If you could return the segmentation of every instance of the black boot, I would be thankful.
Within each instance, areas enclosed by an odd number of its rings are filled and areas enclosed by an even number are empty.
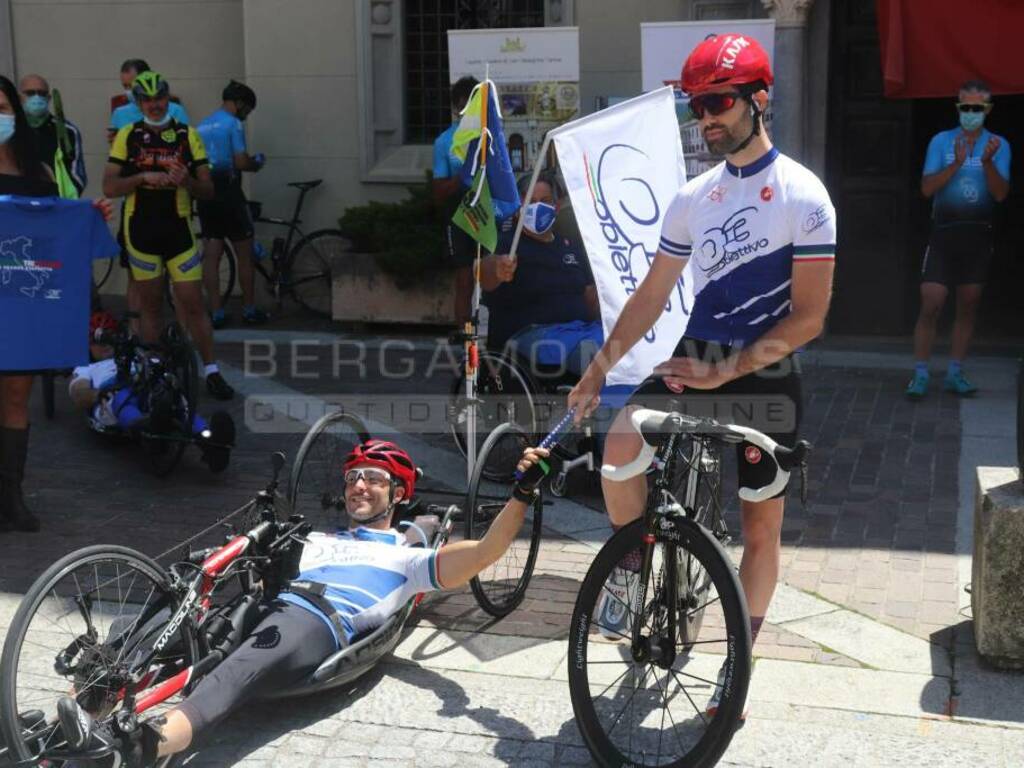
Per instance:
[[[18,429],[0,427],[0,492],[0,514],[14,530],[33,532],[40,531],[40,522],[25,505],[22,492],[22,485],[27,454],[29,434],[28,428]]]

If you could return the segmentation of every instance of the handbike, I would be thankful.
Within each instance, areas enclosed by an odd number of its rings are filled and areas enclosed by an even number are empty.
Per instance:
[[[764,488],[740,488],[740,499],[762,502],[783,490],[793,467],[803,468],[809,445],[802,441],[789,450],[754,429],[666,412],[638,409],[630,417],[644,441],[639,457],[624,467],[603,466],[603,476],[622,481],[654,467],[643,517],[616,532],[595,557],[579,592],[570,626],[568,674],[575,719],[589,751],[600,766],[713,766],[726,749],[741,718],[752,668],[749,618],[744,593],[723,545],[728,536],[721,514],[720,445],[745,442],[776,470],[773,480]],[[602,601],[612,601],[616,611],[629,619],[617,628],[602,624]],[[621,600],[604,586],[608,580],[625,574],[626,600]],[[717,707],[708,714],[711,697],[721,688]],[[638,574],[622,570],[631,561]]]

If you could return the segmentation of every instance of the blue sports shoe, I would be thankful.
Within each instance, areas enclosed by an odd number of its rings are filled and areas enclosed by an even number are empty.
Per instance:
[[[971,396],[977,392],[977,387],[967,380],[961,371],[946,374],[943,387],[945,391],[951,392],[959,396]]]
[[[928,389],[929,379],[928,375],[915,372],[914,376],[908,385],[905,391],[905,395],[911,399],[918,400],[922,398],[926,395]]]

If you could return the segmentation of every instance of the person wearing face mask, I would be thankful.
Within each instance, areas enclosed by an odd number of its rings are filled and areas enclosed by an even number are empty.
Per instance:
[[[931,233],[921,272],[921,306],[914,333],[915,369],[905,392],[907,398],[920,399],[927,394],[929,382],[929,360],[939,316],[950,292],[955,291],[956,311],[952,335],[950,357],[943,388],[959,396],[972,396],[978,388],[964,376],[962,366],[973,331],[977,309],[987,277],[993,253],[993,217],[996,204],[1005,200],[1009,193],[1010,147],[1006,139],[987,130],[984,124],[993,107],[989,87],[978,79],[962,84],[955,104],[960,126],[937,134],[929,144],[922,174],[921,191],[926,198],[933,198]]]
[[[25,113],[44,163],[48,166],[52,174],[54,170],[58,145],[58,125],[50,110],[51,94],[49,83],[41,76],[32,73],[21,79],[19,88]],[[63,154],[63,164],[77,193],[81,195],[87,183],[81,132],[71,121],[65,119],[64,122],[70,141]]]
[[[599,307],[595,285],[585,251],[581,244],[555,234],[553,230],[558,208],[556,180],[551,176],[543,173],[535,185],[529,202],[523,211],[523,231],[515,256],[509,255],[517,216],[509,220],[500,235],[495,254],[485,257],[481,264],[481,283],[484,304],[489,310],[487,347],[498,352],[514,339],[518,354],[535,363],[532,346],[546,341],[544,330],[530,327],[578,323],[582,335],[589,338],[599,334]],[[531,177],[525,175],[518,181],[520,196],[525,198]],[[566,358],[574,350],[566,348]]]
[[[112,109],[110,121],[108,128],[108,140],[112,141],[117,132],[124,127],[135,123],[143,119],[143,114],[134,96],[134,82],[140,74],[152,71],[147,63],[141,59],[129,59],[122,65],[121,74],[121,80],[124,91],[125,102]],[[186,111],[175,96],[168,94],[169,103],[168,108],[171,118],[183,125],[190,125],[190,119]],[[117,97],[111,99],[112,106]]]
[[[212,199],[214,192],[205,147],[196,130],[175,120],[169,108],[169,84],[157,72],[140,73],[133,86],[134,96],[142,111],[142,119],[119,130],[112,145],[104,174],[104,193],[110,197],[125,197],[121,233],[129,261],[140,318],[141,338],[148,343],[156,342],[162,325],[163,273],[168,271],[177,309],[203,360],[207,391],[216,399],[229,400],[235,393],[222,376],[213,356],[212,332],[202,293],[202,259],[191,227],[192,199]]]
[[[224,251],[225,237],[231,240],[237,259],[243,302],[242,318],[246,324],[264,324],[270,317],[255,305],[255,294],[253,260],[253,223],[241,183],[241,172],[259,172],[265,161],[264,154],[248,155],[243,124],[256,107],[256,94],[249,86],[232,80],[222,92],[222,106],[198,124],[197,129],[208,153],[215,192],[214,200],[199,202],[198,210],[204,241],[203,269],[208,304],[214,329],[223,327],[227,321],[219,290],[220,260]]]

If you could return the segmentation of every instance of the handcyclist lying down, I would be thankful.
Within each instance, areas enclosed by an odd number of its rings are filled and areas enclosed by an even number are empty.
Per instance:
[[[128,433],[143,427],[153,428],[162,420],[169,421],[173,416],[175,405],[173,391],[138,392],[131,385],[117,386],[117,366],[112,348],[103,344],[91,343],[98,331],[114,331],[118,325],[110,312],[93,312],[90,321],[90,353],[95,363],[74,368],[69,385],[69,395],[76,406],[88,412],[90,428],[102,434]],[[220,472],[227,467],[235,437],[234,423],[228,412],[218,411],[208,421],[197,414],[192,419],[192,434],[202,452],[202,459],[213,472]]]
[[[100,763],[135,768],[152,765],[159,759],[185,750],[198,736],[243,703],[299,683],[358,634],[377,627],[418,592],[458,588],[499,559],[515,539],[549,465],[539,460],[548,455],[547,449],[527,448],[517,467],[524,473],[506,504],[482,540],[457,542],[437,549],[404,547],[405,537],[390,526],[396,505],[413,494],[417,470],[408,454],[392,442],[371,439],[353,449],[344,463],[345,503],[351,528],[337,533],[311,533],[305,543],[299,565],[299,576],[275,600],[264,603],[262,618],[243,643],[199,683],[182,703],[162,716],[145,721],[131,734],[116,733],[107,722],[94,721],[70,696],[57,702],[62,730],[71,750],[110,750]]]

